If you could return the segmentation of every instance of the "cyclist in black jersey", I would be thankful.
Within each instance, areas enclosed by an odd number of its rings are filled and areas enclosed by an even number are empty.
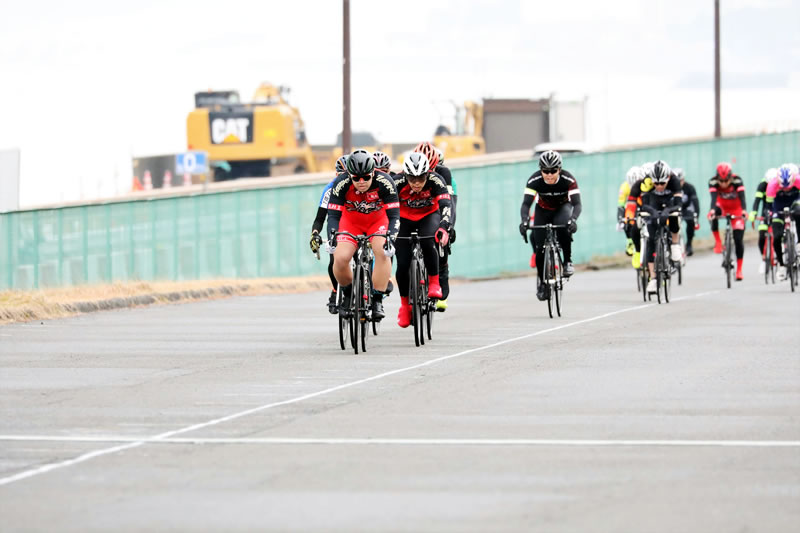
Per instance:
[[[340,176],[346,172],[346,167],[347,155],[343,155],[335,162],[335,169],[336,175],[332,181],[327,184],[320,199],[318,210],[314,221],[312,225],[312,231],[310,241],[310,246],[313,253],[318,254],[323,241],[320,233],[327,218],[329,201],[333,184]],[[332,284],[332,289],[328,301],[328,309],[331,314],[338,314],[338,310],[336,301],[337,297],[338,283],[334,275],[333,270],[334,258],[333,254],[329,254],[328,274]]]
[[[569,278],[574,272],[571,253],[572,236],[577,230],[577,220],[582,210],[579,187],[573,175],[562,168],[562,156],[557,152],[549,149],[539,157],[540,170],[534,173],[527,181],[521,209],[521,221],[519,229],[522,236],[526,238],[530,223],[530,209],[535,196],[538,200],[534,211],[533,225],[555,224],[567,226],[556,230],[556,235],[564,254],[564,276]],[[546,234],[545,229],[533,229],[531,243],[534,249],[538,277],[537,296],[538,300],[547,300],[547,287],[542,283],[543,269],[543,258],[542,251]]]
[[[681,216],[686,225],[686,256],[693,256],[693,251],[692,244],[695,232],[700,228],[698,215],[700,210],[699,203],[699,199],[694,186],[685,180],[685,171],[681,168],[676,168],[672,170],[678,178],[682,188],[682,201]]]
[[[753,229],[756,229],[756,220],[761,202],[766,202],[766,191],[768,183],[773,179],[777,178],[778,174],[778,168],[769,168],[766,172],[762,181],[758,184],[752,209],[749,215],[749,220]],[[760,220],[758,226],[758,248],[763,258],[768,255],[765,250],[766,236],[769,229],[766,220]],[[766,263],[762,260],[759,265],[759,273],[762,274],[766,271]]]

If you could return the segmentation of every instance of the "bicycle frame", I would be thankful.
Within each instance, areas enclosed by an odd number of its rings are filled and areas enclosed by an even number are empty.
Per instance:
[[[561,308],[564,282],[563,271],[563,251],[559,243],[554,230],[568,227],[564,225],[545,224],[543,225],[530,225],[531,229],[545,229],[545,239],[542,250],[544,256],[542,278],[542,282],[546,285],[548,294],[547,297],[549,317],[554,318],[553,309],[554,301],[557,315],[561,317]]]
[[[414,328],[415,346],[425,345],[426,328],[428,341],[432,339],[433,318],[435,314],[435,300],[428,297],[428,276],[424,261],[424,256],[420,242],[425,239],[433,239],[435,236],[419,236],[418,232],[414,231],[407,237],[397,237],[397,240],[409,240],[411,245],[411,262],[409,266],[409,301],[412,306],[412,321]],[[444,250],[441,246],[437,246],[440,258],[443,254]]]

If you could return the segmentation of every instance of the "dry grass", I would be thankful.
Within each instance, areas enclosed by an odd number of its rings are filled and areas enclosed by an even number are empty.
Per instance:
[[[30,291],[0,291],[0,324],[65,317],[89,311],[157,304],[173,303],[192,300],[223,298],[235,295],[249,295],[308,292],[328,288],[330,283],[326,276],[292,278],[235,280],[227,279],[169,282],[131,282],[46,289]]]

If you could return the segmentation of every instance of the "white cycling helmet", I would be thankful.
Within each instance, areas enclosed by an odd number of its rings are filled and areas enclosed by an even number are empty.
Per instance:
[[[403,167],[403,171],[406,176],[411,176],[418,177],[427,175],[430,169],[428,159],[424,154],[417,152],[411,152],[404,160]]]
[[[777,177],[779,172],[777,168],[771,168],[766,171],[766,172],[764,176],[764,180],[766,181],[770,181]]]
[[[643,178],[643,173],[641,167],[637,166],[632,166],[628,171],[626,175],[626,180],[629,185],[632,186],[638,181]]]
[[[654,162],[646,162],[641,166],[642,174],[643,172],[643,177],[651,177],[652,179],[654,164]]]

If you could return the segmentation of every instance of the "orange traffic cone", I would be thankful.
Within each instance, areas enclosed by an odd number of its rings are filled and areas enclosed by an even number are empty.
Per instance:
[[[143,186],[144,190],[151,190],[153,189],[151,173],[149,170],[145,170],[143,178],[144,182]]]
[[[143,190],[143,188],[142,184],[137,176],[133,176],[132,191],[135,192]]]
[[[168,189],[172,187],[172,175],[171,171],[167,170],[164,175],[163,183],[161,188]]]

